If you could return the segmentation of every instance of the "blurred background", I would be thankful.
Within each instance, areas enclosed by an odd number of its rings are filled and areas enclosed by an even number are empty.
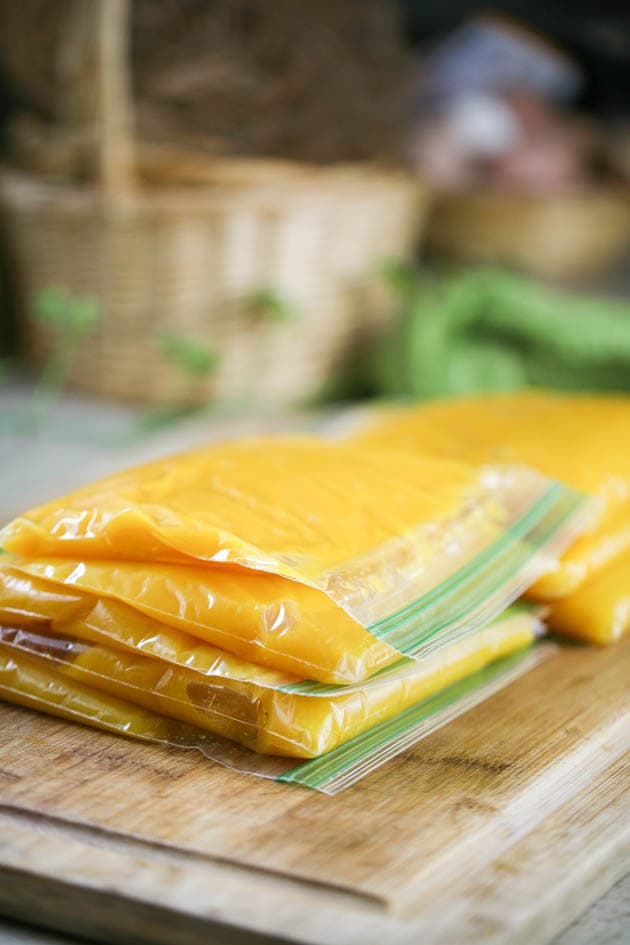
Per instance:
[[[410,0],[60,0],[0,0],[0,436],[21,449],[20,485],[45,464],[54,480],[54,451],[82,470],[96,449],[129,447],[160,432],[162,445],[192,419],[272,417],[282,428],[297,411],[376,397],[422,398],[534,384],[572,389],[630,390],[630,17],[619,3],[513,2],[486,8],[461,0],[436,5]]]

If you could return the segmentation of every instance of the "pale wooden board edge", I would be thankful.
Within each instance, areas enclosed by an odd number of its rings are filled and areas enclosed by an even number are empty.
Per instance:
[[[155,945],[196,945],[210,940],[227,945],[285,939],[320,945],[365,945],[365,941],[435,945],[544,945],[630,870],[630,793],[628,789],[629,756],[615,762],[567,802],[488,865],[480,855],[479,868],[457,886],[436,880],[419,900],[420,913],[412,918],[391,917],[368,900],[242,868],[165,851],[159,853],[140,841],[129,841],[50,819],[17,812],[0,812],[0,913],[109,943],[151,943]],[[47,860],[47,869],[33,867],[34,845],[40,862]]]

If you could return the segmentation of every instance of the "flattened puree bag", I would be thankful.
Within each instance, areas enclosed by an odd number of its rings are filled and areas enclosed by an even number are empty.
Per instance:
[[[359,686],[335,699],[329,695],[305,697],[266,689],[261,699],[254,686],[247,687],[241,682],[234,688],[224,677],[222,690],[213,678],[170,667],[167,663],[82,643],[46,632],[0,627],[0,698],[122,735],[181,748],[194,748],[223,765],[254,775],[297,783],[332,795],[355,783],[383,763],[490,696],[554,653],[554,647],[545,643],[529,646],[539,628],[537,616],[518,608],[496,624],[422,662],[406,660],[407,676],[375,683],[362,692]],[[282,755],[257,753],[247,745],[274,752],[282,750]],[[243,695],[249,695],[249,711],[244,711]]]
[[[493,662],[532,644],[541,630],[537,614],[517,608],[488,627],[422,661],[404,660],[396,668],[380,674],[366,686],[313,688],[298,683],[272,686],[252,663],[244,674],[245,666],[240,664],[234,677],[224,665],[222,675],[202,674],[190,668],[170,665],[164,661],[50,632],[44,628],[0,627],[0,651],[25,654],[47,660],[55,672],[140,707],[233,740],[260,753],[308,758],[318,756]],[[4,686],[0,678],[0,697]]]
[[[626,551],[593,575],[572,594],[552,602],[548,621],[555,631],[571,637],[602,644],[613,643],[630,631],[630,552]]]
[[[330,443],[311,437],[269,437],[212,446],[165,459],[116,475],[20,516],[0,533],[0,542],[26,574],[89,597],[91,607],[101,599],[125,604],[165,625],[268,668],[329,684],[355,684],[404,655],[419,658],[472,632],[489,621],[547,569],[584,524],[584,496],[526,467],[500,464],[479,466],[423,455],[398,455]]]
[[[51,668],[51,660],[19,646],[0,644],[0,697],[16,704],[133,738],[180,748],[195,748],[214,761],[243,772],[284,782],[294,782],[332,795],[352,785],[382,764],[495,693],[554,653],[554,648],[542,643],[496,660],[488,666],[394,716],[353,737],[343,744],[319,757],[302,761],[283,756],[261,755],[208,731],[150,711],[81,682],[71,674]]]
[[[426,450],[442,457],[473,462],[524,462],[584,492],[599,497],[603,510],[594,528],[577,539],[557,564],[528,591],[530,598],[559,602],[552,612],[552,625],[563,633],[602,643],[614,641],[621,634],[619,616],[624,606],[625,594],[620,577],[616,579],[619,592],[616,608],[610,597],[613,579],[604,582],[604,573],[610,567],[618,574],[617,560],[630,551],[630,397],[570,395],[530,390],[519,394],[489,395],[429,403],[376,416],[373,424],[350,439],[357,446],[413,452]],[[587,599],[594,602],[600,573],[607,589],[597,625],[580,617],[579,602],[590,587]],[[618,616],[606,623],[604,613],[611,617],[613,609]],[[575,607],[571,602],[575,593]]]

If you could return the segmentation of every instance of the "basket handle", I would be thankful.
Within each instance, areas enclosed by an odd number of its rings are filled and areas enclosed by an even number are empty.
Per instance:
[[[134,187],[134,152],[132,132],[132,101],[128,44],[130,32],[130,0],[73,0],[58,54],[57,65],[62,87],[59,118],[67,125],[83,132],[89,140],[89,175],[98,183],[105,201],[114,201]]]

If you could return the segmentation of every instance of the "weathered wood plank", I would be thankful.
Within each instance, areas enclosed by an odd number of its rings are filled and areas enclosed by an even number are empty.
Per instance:
[[[419,895],[417,914],[408,918],[394,917],[367,899],[159,847],[117,835],[22,812],[0,810],[0,912],[111,943],[150,942],[156,945],[195,945],[210,940],[219,943],[279,941],[279,936],[326,945],[352,945],[379,940],[397,943],[484,945],[543,945],[630,867],[630,794],[627,789],[630,758],[627,754],[493,863],[486,863],[481,849],[477,865],[460,877],[436,876]]]

